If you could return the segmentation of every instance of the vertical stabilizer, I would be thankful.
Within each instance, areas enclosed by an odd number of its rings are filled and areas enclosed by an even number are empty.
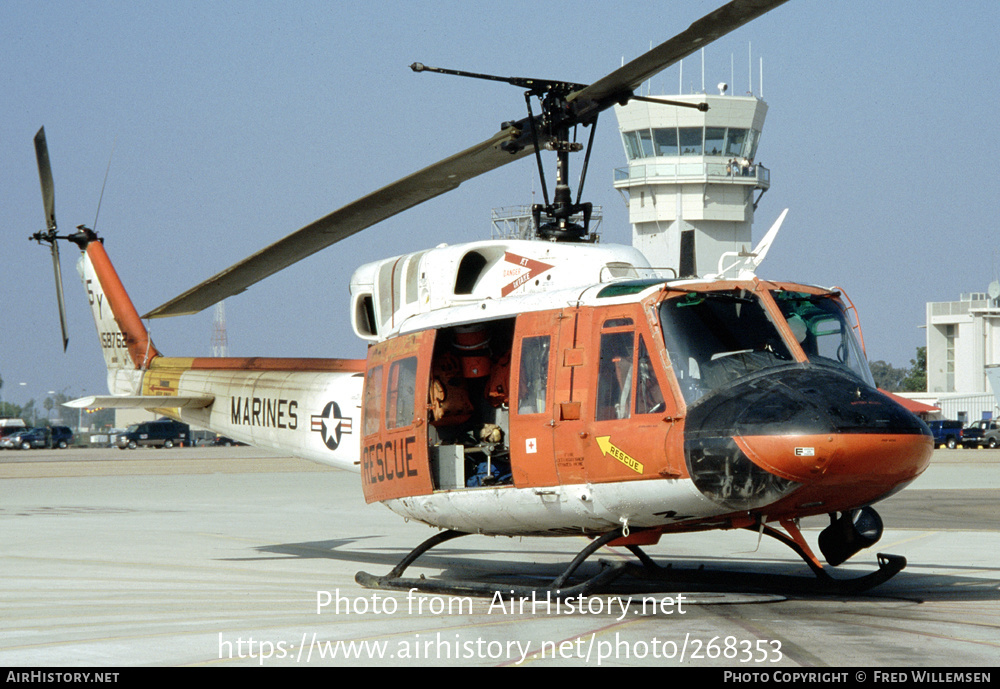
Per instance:
[[[103,244],[91,230],[85,230],[70,238],[84,249],[77,267],[87,293],[98,334],[100,344],[109,373],[109,386],[112,392],[131,392],[111,383],[115,379],[122,381],[133,378],[125,372],[145,370],[153,358],[160,355],[151,342],[149,335],[105,251]],[[126,375],[116,375],[119,371]]]

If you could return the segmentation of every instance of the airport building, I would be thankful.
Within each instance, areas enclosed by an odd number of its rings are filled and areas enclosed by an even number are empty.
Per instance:
[[[990,369],[1000,364],[1000,284],[994,282],[987,293],[963,293],[957,301],[927,303],[926,315],[927,395],[912,395],[912,397],[941,408],[941,417],[970,423],[981,419],[1000,418],[1000,409],[989,378]]]

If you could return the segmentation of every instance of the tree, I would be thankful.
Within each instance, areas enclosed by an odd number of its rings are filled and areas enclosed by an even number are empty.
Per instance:
[[[21,417],[28,426],[37,426],[37,412],[35,408],[35,403],[34,399],[30,399],[21,409]]]
[[[910,361],[911,366],[908,375],[902,380],[900,390],[906,392],[927,392],[927,366],[926,347],[918,347],[916,353],[916,358]]]
[[[878,361],[870,362],[870,369],[877,387],[883,390],[892,392],[899,391],[902,383],[908,374],[908,369],[896,368],[884,361]]]

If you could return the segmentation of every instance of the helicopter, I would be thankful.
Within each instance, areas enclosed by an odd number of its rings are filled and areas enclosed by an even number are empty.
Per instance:
[[[851,579],[830,576],[798,528],[800,519],[828,514],[831,524],[819,535],[819,548],[831,568],[878,542],[884,527],[872,505],[902,489],[926,469],[934,446],[926,425],[874,387],[852,305],[839,289],[760,279],[756,273],[785,216],[784,212],[754,251],[734,255],[711,276],[665,275],[633,247],[598,244],[590,226],[594,207],[581,198],[591,146],[575,141],[577,128],[589,128],[592,143],[600,113],[636,98],[640,83],[718,38],[775,8],[787,0],[732,0],[674,37],[591,84],[481,74],[412,64],[413,71],[499,81],[523,89],[528,116],[504,122],[494,136],[332,212],[140,317],[95,231],[82,225],[70,235],[57,234],[52,171],[43,127],[34,138],[47,226],[30,237],[51,250],[65,347],[66,331],[58,242],[67,240],[80,248],[79,268],[107,368],[108,394],[69,402],[75,408],[143,408],[244,442],[359,473],[364,499],[440,531],[412,549],[388,575],[356,574],[361,586],[492,595],[491,583],[403,578],[404,571],[427,550],[460,536],[587,537],[591,541],[545,590],[567,596],[599,591],[629,570],[660,576],[667,573],[641,549],[675,533],[743,528],[781,541],[801,557],[822,586],[857,592],[882,583],[906,567],[905,557],[879,553],[877,571]],[[142,319],[194,314],[329,246],[491,170],[534,155],[545,199],[532,207],[536,238],[470,241],[376,261],[356,268],[350,283],[352,329],[368,346],[366,359],[165,356],[154,345]],[[638,558],[640,567],[611,566],[578,583],[573,574],[602,546],[624,546]],[[587,148],[575,199],[569,186],[569,156]],[[542,151],[556,153],[556,177],[551,199],[545,183]],[[666,107],[692,105],[655,99]]]

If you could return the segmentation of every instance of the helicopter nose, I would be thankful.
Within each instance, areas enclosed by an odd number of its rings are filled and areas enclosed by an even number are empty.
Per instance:
[[[809,364],[758,374],[714,391],[689,408],[685,426],[685,448],[689,471],[698,489],[712,499],[736,510],[763,508],[793,493],[795,509],[814,507],[817,513],[848,509],[883,499],[916,478],[927,467],[933,448],[930,432],[924,423],[888,397],[851,376]]]

